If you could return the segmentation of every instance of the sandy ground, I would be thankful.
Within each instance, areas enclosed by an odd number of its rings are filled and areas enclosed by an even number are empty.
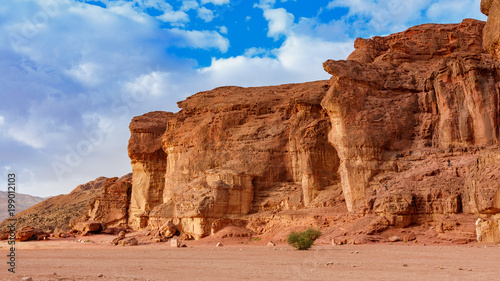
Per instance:
[[[487,246],[476,244],[444,246],[430,246],[407,244],[403,242],[388,244],[337,246],[327,245],[317,245],[308,251],[298,251],[287,245],[279,245],[272,247],[259,245],[255,241],[239,242],[232,241],[223,247],[215,247],[215,241],[187,241],[188,248],[171,248],[169,243],[148,244],[128,247],[106,245],[111,236],[94,236],[89,237],[17,243],[16,274],[7,272],[7,246],[5,242],[0,243],[1,256],[5,261],[1,263],[0,280],[20,280],[24,277],[32,277],[34,281],[41,280],[441,280],[500,280],[500,246]],[[81,239],[92,242],[74,242]]]

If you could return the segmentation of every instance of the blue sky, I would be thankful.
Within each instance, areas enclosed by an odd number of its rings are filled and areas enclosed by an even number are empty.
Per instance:
[[[0,6],[0,168],[4,173],[16,171],[19,178],[19,192],[42,196],[47,196],[70,192],[76,186],[102,176],[122,176],[131,170],[126,148],[129,136],[128,125],[132,117],[156,110],[177,111],[176,103],[197,92],[225,85],[256,86],[303,82],[330,78],[322,68],[322,62],[328,59],[345,59],[352,50],[355,38],[391,34],[421,23],[456,23],[465,18],[487,19],[479,12],[480,0],[390,0],[386,1],[360,0],[307,1],[303,0],[178,0],[170,1],[148,0],[115,1],[37,0],[2,1]]]

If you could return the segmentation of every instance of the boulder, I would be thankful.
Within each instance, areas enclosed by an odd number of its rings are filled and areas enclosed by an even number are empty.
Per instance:
[[[130,238],[124,238],[119,241],[118,244],[122,246],[133,246],[138,245],[138,241],[137,239],[133,237],[128,237]]]
[[[97,221],[87,221],[83,222],[79,222],[77,223],[73,226],[73,230],[76,230],[77,232],[84,233],[98,233],[102,231],[103,230],[103,226],[101,222]]]
[[[180,247],[180,243],[181,244],[179,240],[177,238],[173,238],[169,241],[171,241],[171,247],[177,248]]]
[[[29,227],[29,226],[16,231],[16,233],[15,237],[16,241],[26,241],[32,239],[34,239],[33,238],[35,234],[35,230],[33,227]]]
[[[174,225],[172,221],[169,221],[163,225],[160,229],[159,232],[162,237],[166,238],[170,238],[174,236],[178,231],[176,226]]]
[[[478,218],[476,222],[476,229],[477,241],[482,243],[495,244],[500,244],[500,214],[491,218],[487,219]]]

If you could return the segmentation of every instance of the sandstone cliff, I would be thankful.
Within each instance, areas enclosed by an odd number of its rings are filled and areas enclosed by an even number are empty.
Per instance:
[[[134,179],[129,224],[137,228],[162,224],[168,219],[178,219],[180,226],[184,231],[197,238],[207,235],[211,230],[211,225],[216,219],[235,218],[281,205],[281,209],[297,208],[311,205],[322,190],[338,189],[339,177],[337,172],[339,163],[336,151],[327,140],[330,124],[329,119],[320,104],[328,88],[326,80],[303,84],[256,88],[225,87],[197,94],[180,103],[181,112],[173,114],[155,112],[134,118],[131,124],[131,138],[129,144],[129,154],[132,160]],[[282,193],[283,201],[269,204],[269,193]]]
[[[129,155],[132,161],[133,181],[128,217],[128,224],[135,228],[159,228],[168,222],[189,237],[199,238],[216,232],[228,223],[247,228],[260,235],[272,228],[312,225],[327,227],[358,219],[370,228],[363,233],[380,233],[391,227],[436,224],[439,236],[458,227],[461,223],[449,224],[448,220],[457,216],[469,227],[479,215],[487,221],[500,212],[498,176],[498,154],[500,114],[499,105],[500,64],[483,49],[482,33],[485,23],[477,20],[465,20],[459,24],[436,25],[432,24],[418,26],[390,36],[355,40],[355,50],[346,61],[326,61],[323,68],[333,76],[330,81],[256,88],[225,87],[197,94],[179,103],[179,113],[154,112],[133,118],[130,127]],[[359,224],[353,223],[352,234],[359,234]],[[356,216],[345,215],[345,207]]]

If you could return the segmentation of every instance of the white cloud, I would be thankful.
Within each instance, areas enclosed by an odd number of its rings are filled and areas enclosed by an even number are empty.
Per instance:
[[[248,57],[252,57],[257,56],[264,55],[268,53],[268,50],[264,48],[261,48],[253,47],[245,50],[245,52],[243,56]]]
[[[263,9],[263,10],[272,8],[275,5],[276,1],[277,0],[260,0],[258,4],[254,4],[254,8],[255,7]]]
[[[5,124],[5,120],[3,116],[0,116],[0,126]]]
[[[268,19],[268,36],[277,39],[282,35],[286,35],[290,30],[294,22],[294,16],[290,13],[289,13],[283,8],[276,9],[268,9],[264,10],[264,16],[267,21]]]
[[[224,53],[228,51],[229,45],[229,39],[225,38],[215,31],[183,30],[175,28],[170,30],[170,33],[182,39],[177,43],[178,46],[185,47],[189,47],[203,49],[210,49],[215,48]]]
[[[198,8],[199,6],[198,2],[194,0],[189,0],[185,1],[182,1],[182,5],[180,9],[183,11],[187,11]]]
[[[210,66],[202,69],[198,72],[201,76],[200,81],[206,81],[207,85],[214,87],[226,85],[251,86],[257,86],[272,85],[286,83],[295,83],[319,80],[323,79],[327,79],[331,76],[323,70],[322,63],[328,59],[344,59],[353,51],[353,42],[330,42],[303,36],[293,35],[286,39],[284,44],[278,49],[267,51],[263,49],[255,48],[248,49],[244,55],[225,59],[213,59]]]
[[[175,23],[185,23],[190,21],[188,14],[183,11],[165,11],[164,14],[161,15],[156,18],[164,22]]]
[[[43,148],[46,144],[40,139],[40,135],[39,137],[34,130],[31,130],[27,128],[18,128],[14,127],[8,130],[8,135],[13,139],[19,142],[32,148],[37,149]]]
[[[93,63],[83,63],[79,65],[75,65],[71,70],[66,71],[67,75],[74,78],[78,82],[88,87],[95,87],[99,85],[105,81],[101,78],[104,78],[100,65]]]
[[[198,9],[197,12],[198,17],[205,21],[206,22],[211,22],[214,18],[215,17],[213,11],[206,8],[206,7],[202,7]]]
[[[427,17],[434,22],[442,23],[443,22],[461,22],[466,15],[471,16],[471,7],[476,7],[473,11],[472,16],[481,19],[486,20],[486,16],[481,13],[479,8],[481,0],[449,1],[451,0],[441,0],[439,1],[435,1],[431,4],[426,13]]]
[[[211,3],[215,5],[220,5],[229,4],[230,2],[230,0],[201,0],[201,4],[204,4]]]
[[[471,17],[483,20],[487,18],[479,12],[480,0],[463,0],[459,1],[451,0],[417,0],[401,1],[393,0],[389,1],[373,0],[334,0],[329,2],[327,8],[331,9],[341,7],[349,8],[348,16],[343,19],[350,27],[350,34],[354,37],[360,36],[365,37],[370,37],[374,35],[383,35],[402,31],[414,25],[427,22],[444,23],[455,23],[460,22],[467,17]]]
[[[227,34],[228,32],[228,28],[225,26],[220,26],[216,27],[218,28],[220,33],[223,34]]]
[[[124,16],[138,22],[144,23],[147,19],[145,15],[138,13],[131,5],[131,3],[126,3],[126,4],[118,6],[111,6],[106,10],[118,15]],[[94,9],[99,9],[103,10],[103,9],[96,7],[91,8]],[[100,14],[105,15],[104,13],[100,13]]]

